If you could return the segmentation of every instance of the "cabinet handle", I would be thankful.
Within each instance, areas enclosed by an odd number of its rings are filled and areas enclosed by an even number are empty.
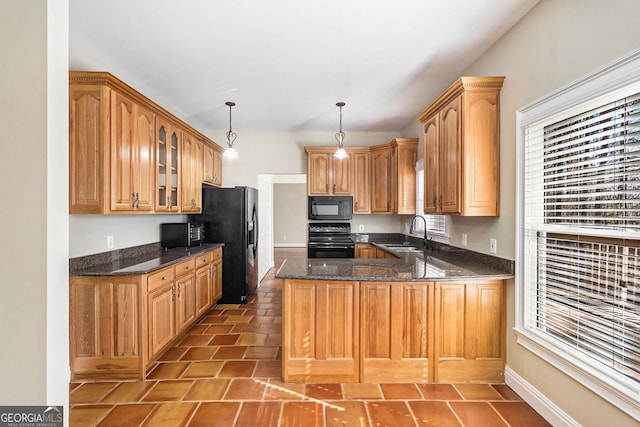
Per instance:
[[[437,196],[434,195],[433,198],[433,204],[434,208],[437,208]]]
[[[178,284],[178,297],[180,297],[181,293],[181,284]]]
[[[439,197],[439,201],[440,209],[441,211],[443,207],[442,196],[441,194]]]
[[[328,182],[325,187],[327,193],[329,191],[329,187]]]
[[[175,301],[176,298],[175,285],[171,287],[172,295],[172,301]]]
[[[163,282],[165,280],[167,280],[167,278],[168,277],[164,276],[162,278]]]
[[[336,190],[336,186],[334,183],[333,185],[333,189],[332,190],[334,194]]]
[[[139,193],[137,192],[133,192],[132,195],[133,199],[132,203],[132,207],[137,209],[139,205]]]

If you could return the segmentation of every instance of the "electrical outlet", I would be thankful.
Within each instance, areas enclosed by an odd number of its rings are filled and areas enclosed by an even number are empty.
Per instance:
[[[283,241],[286,241],[287,239],[287,237],[285,236],[283,236]]]
[[[468,237],[466,233],[463,233],[461,237],[461,245],[464,247],[466,247],[468,243]]]
[[[360,232],[364,231],[364,225],[362,224],[359,225],[359,230]]]
[[[490,239],[490,253],[495,254],[497,253],[497,241],[495,238],[491,238],[493,239]]]
[[[114,242],[114,236],[110,235],[108,236],[107,237],[107,248],[109,249],[113,249],[115,245]]]

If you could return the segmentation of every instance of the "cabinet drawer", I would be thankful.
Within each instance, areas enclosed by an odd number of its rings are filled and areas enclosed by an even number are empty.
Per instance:
[[[218,247],[210,252],[211,256],[211,261],[215,261],[222,258],[222,247]]]
[[[195,258],[192,258],[188,260],[177,264],[176,263],[175,269],[176,273],[176,277],[186,274],[191,273],[195,270]]]
[[[205,266],[209,264],[211,259],[211,252],[207,252],[207,253],[200,255],[199,254],[196,258],[196,268],[199,268]]]
[[[174,267],[173,266],[160,270],[149,275],[147,281],[147,291],[152,292],[168,283],[172,283],[175,277]]]

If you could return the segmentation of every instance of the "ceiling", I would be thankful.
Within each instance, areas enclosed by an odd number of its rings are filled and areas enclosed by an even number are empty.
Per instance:
[[[108,0],[70,0],[70,70],[109,71],[199,130],[222,130],[228,128],[229,111],[225,101],[233,101],[233,127],[235,131],[337,131],[339,119],[338,101],[343,101],[343,131],[399,131],[415,119],[421,111],[487,49],[536,4],[539,0],[399,0],[394,2],[377,0]]]

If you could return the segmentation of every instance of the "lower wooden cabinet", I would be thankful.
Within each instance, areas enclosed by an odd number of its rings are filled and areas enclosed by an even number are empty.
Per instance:
[[[295,319],[283,323],[283,382],[291,382],[340,383],[357,382],[359,378],[359,282],[341,281],[307,281],[285,280],[283,290],[283,319]]]
[[[159,357],[201,316],[207,312],[220,297],[222,285],[221,265],[222,261],[222,248],[216,249],[146,275],[108,276],[71,276],[70,281],[70,361],[73,380],[145,378],[147,368]],[[198,268],[198,262],[203,263],[202,256],[208,263]],[[214,272],[213,266],[218,266],[219,273]]]
[[[355,248],[355,258],[362,259],[372,259],[376,258],[376,247],[369,243],[356,243]]]

